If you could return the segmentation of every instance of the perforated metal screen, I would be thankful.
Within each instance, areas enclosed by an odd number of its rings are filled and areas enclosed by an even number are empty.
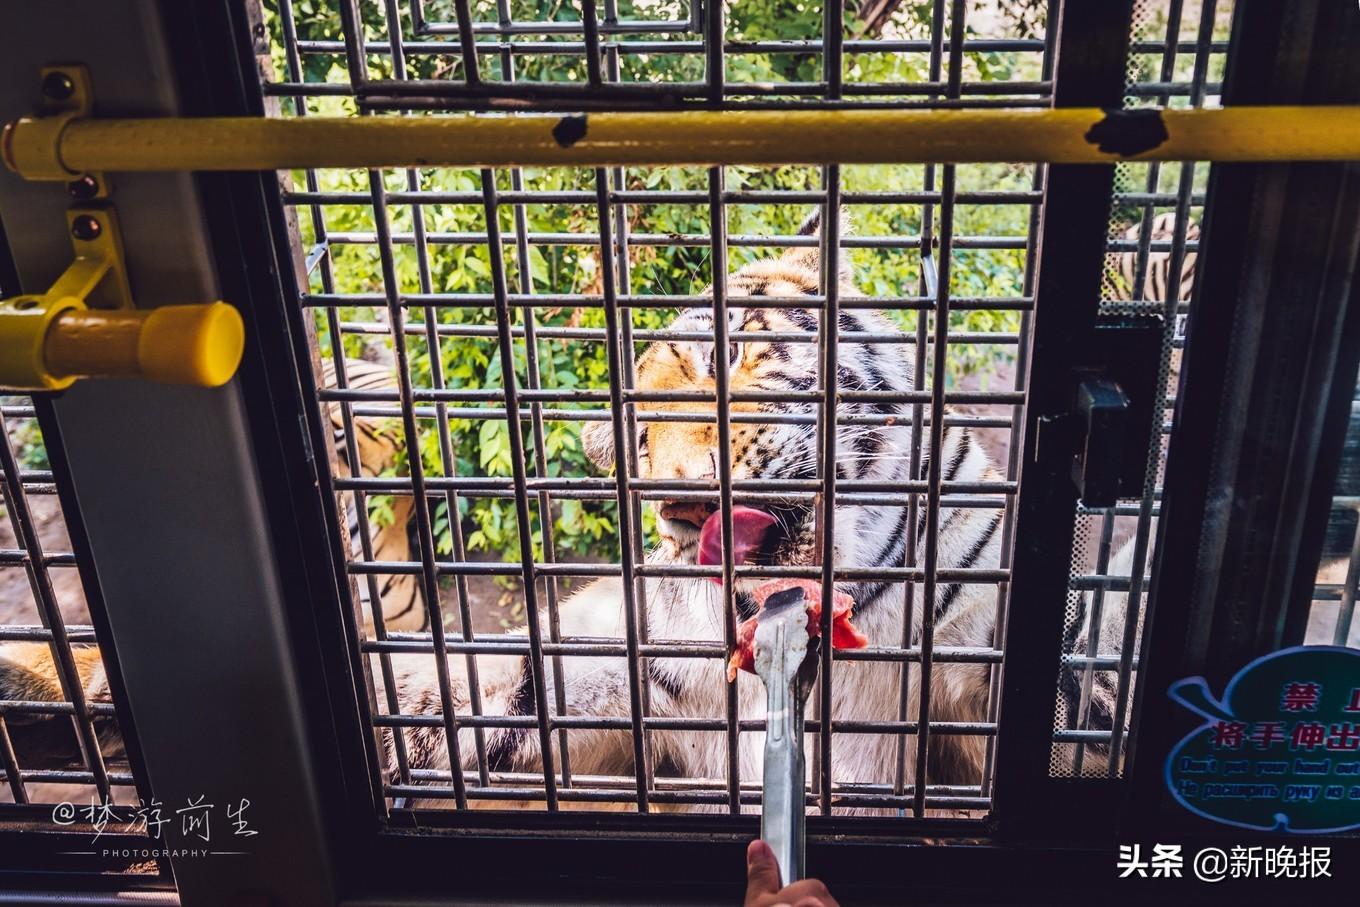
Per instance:
[[[1165,401],[1149,452],[1147,481],[1142,498],[1103,511],[1078,510],[1060,686],[1063,691],[1056,714],[1052,772],[1059,776],[1116,777],[1122,775],[1125,736],[1131,733],[1129,711],[1134,689],[1163,475],[1185,341],[1184,326],[1192,295],[1209,164],[1189,162],[1177,164],[1118,164],[1116,178],[1117,194],[1111,213],[1101,315],[1160,315],[1163,327],[1158,373],[1158,396]],[[1232,3],[1211,1],[1202,3],[1146,2],[1135,6],[1133,44],[1128,71],[1126,107],[1217,107],[1231,24]],[[1147,52],[1149,36],[1162,43],[1161,53]]]

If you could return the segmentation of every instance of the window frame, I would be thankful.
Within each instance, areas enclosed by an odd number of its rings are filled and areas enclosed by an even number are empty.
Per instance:
[[[248,420],[250,453],[257,464],[287,610],[286,653],[310,758],[303,784],[320,823],[315,830],[338,892],[357,904],[376,896],[439,894],[537,897],[713,896],[728,899],[741,883],[740,844],[758,833],[758,817],[636,816],[574,812],[561,815],[473,813],[459,817],[458,827],[434,827],[428,814],[393,813],[402,820],[385,831],[375,817],[371,763],[378,751],[364,716],[353,609],[337,577],[345,575],[335,491],[318,454],[330,446],[330,428],[316,404],[304,315],[298,308],[294,242],[275,173],[195,175],[223,293],[242,309],[258,348],[243,364],[240,380]],[[1140,702],[1141,741],[1151,757],[1130,760],[1131,783],[1050,780],[1047,745],[1028,757],[1009,749],[999,760],[994,812],[986,821],[922,820],[905,829],[900,820],[809,816],[808,864],[844,899],[898,897],[904,885],[946,901],[1001,894],[1106,890],[1112,877],[1115,838],[1144,807],[1128,802],[1132,791],[1156,799],[1151,782],[1159,762],[1154,741],[1175,732],[1175,717]],[[221,0],[197,5],[162,2],[157,13],[187,115],[264,115],[258,75],[261,31],[242,4]],[[1038,293],[1075,333],[1094,316],[1101,256],[1070,242],[1071,230],[1090,226],[1103,244],[1111,181],[1107,167],[1051,168],[1049,185],[1063,204],[1045,203]],[[1117,103],[1123,86],[1122,55],[1110,51],[1128,38],[1128,4],[1062,3],[1057,83],[1077,87],[1059,103]],[[1061,649],[1059,613],[1009,623],[1002,735],[1006,740],[1047,739],[1052,729],[1052,675]],[[1035,528],[1030,547],[1059,543],[1060,558],[1016,559],[1012,593],[1065,598],[1075,490],[1052,462],[1040,464],[1016,534]],[[1025,465],[1035,464],[1036,422],[1046,407],[1065,406],[1072,360],[1052,343],[1066,335],[1045,328],[1044,363],[1030,378],[1041,397],[1028,408]],[[1171,623],[1159,621],[1143,656],[1149,675],[1175,677],[1186,665]],[[459,865],[518,869],[510,891],[505,878],[450,877],[450,861]],[[1212,419],[1181,425],[1174,443],[1189,450],[1212,439]],[[1187,394],[1224,392],[1220,376],[1198,366],[1187,377]],[[3,832],[0,849],[14,844],[37,856],[49,845],[30,833]],[[1078,808],[1101,811],[1103,839],[1070,823]],[[214,871],[223,882],[231,869],[224,865],[181,881],[208,892]],[[266,762],[240,766],[241,777],[277,770]],[[1193,831],[1190,823],[1172,822],[1163,839]],[[1329,426],[1320,449],[1339,447],[1341,439]],[[1221,196],[1210,198],[1210,209],[1232,212]],[[1178,460],[1168,466],[1168,481],[1187,468]],[[1169,570],[1170,554],[1154,568],[1154,578]],[[1194,546],[1175,561],[1184,571]],[[695,867],[704,867],[714,878],[696,879]],[[154,742],[163,755],[171,742]]]

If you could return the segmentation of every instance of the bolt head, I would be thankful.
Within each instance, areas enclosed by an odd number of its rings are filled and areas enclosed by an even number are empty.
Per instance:
[[[96,178],[87,174],[67,183],[67,191],[73,198],[82,200],[94,198],[99,192],[99,184]]]
[[[52,72],[43,78],[42,87],[43,96],[53,100],[62,101],[69,99],[74,93],[75,84],[71,77],[65,73],[59,72]]]
[[[71,230],[74,237],[79,240],[88,241],[96,239],[102,232],[102,226],[96,218],[90,215],[81,215],[74,219]]]

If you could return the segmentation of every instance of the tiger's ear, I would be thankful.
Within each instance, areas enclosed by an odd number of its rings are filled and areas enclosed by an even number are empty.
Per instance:
[[[803,222],[798,231],[798,235],[806,236],[819,234],[821,229],[822,207],[817,207]],[[839,210],[839,225],[842,238],[851,232],[853,228],[846,208],[842,206]]]
[[[580,433],[582,448],[587,457],[600,469],[605,472],[611,471],[614,465],[614,447],[611,421],[606,420],[584,422]]]
[[[784,261],[815,272],[820,272],[820,247],[815,245],[795,247],[788,250],[783,256]],[[820,236],[822,223],[822,208],[815,209],[799,228],[798,236]],[[848,286],[852,281],[852,269],[843,246],[839,258],[841,283]],[[846,208],[842,206],[839,211],[840,236],[842,240],[854,230]]]

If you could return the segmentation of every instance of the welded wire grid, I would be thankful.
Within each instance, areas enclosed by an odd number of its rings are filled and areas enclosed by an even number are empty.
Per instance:
[[[134,779],[125,761],[105,761],[96,740],[117,724],[111,702],[91,701],[73,654],[95,643],[86,599],[31,399],[0,395],[0,562],[0,659],[6,643],[44,644],[56,671],[61,697],[54,701],[0,699],[0,801],[16,804],[45,805],[136,804],[139,798]],[[54,715],[68,716],[71,726],[70,753],[23,745],[27,728]],[[66,824],[78,820],[78,813],[69,813]],[[42,821],[50,810],[30,816]]]
[[[1179,381],[1185,322],[1191,298],[1208,174],[1206,162],[1119,164],[1107,246],[1106,275],[1100,312],[1104,315],[1160,315],[1164,323],[1158,370],[1158,396],[1165,402],[1153,431],[1146,482],[1142,498],[1097,511],[1079,507],[1059,684],[1065,694],[1058,699],[1050,771],[1055,776],[1120,777],[1129,737],[1136,733],[1129,716],[1137,673],[1137,653],[1141,640],[1167,447]],[[1146,0],[1136,7],[1125,106],[1218,107],[1231,23],[1232,3],[1227,0]]]
[[[540,107],[622,107],[736,103],[746,106],[789,102],[945,106],[1047,106],[1051,86],[1038,64],[1045,51],[1046,0],[966,4],[975,16],[962,48],[969,55],[956,77],[947,79],[939,65],[946,3],[933,3],[928,21],[894,14],[903,4],[889,0],[865,4],[847,21],[845,10],[830,12],[840,27],[825,28],[816,7],[758,9],[670,0],[582,0],[580,4],[537,4],[523,0],[410,0],[368,4],[336,0],[335,25],[369,21],[363,10],[383,7],[384,26],[365,29],[362,43],[334,30],[301,40],[294,47],[304,58],[347,57],[350,80],[316,84],[301,70],[267,87],[276,96],[358,96],[360,106],[379,108],[514,108],[528,102]],[[797,12],[810,22],[805,34],[788,36],[770,18]],[[1026,35],[1006,34],[1010,21],[1024,22]],[[783,62],[803,60],[792,73]]]
[[[932,608],[923,609],[920,637],[834,657],[892,661],[925,692],[935,665],[955,661],[991,666],[986,720],[944,723],[902,691],[895,716],[823,721],[833,694],[828,647],[813,703],[810,804],[922,814],[931,809],[986,811],[992,787],[1008,559],[948,577],[937,569],[941,507],[999,510],[1004,552],[1009,550],[1023,408],[1042,166],[963,165],[919,167],[512,169],[494,171],[298,172],[284,201],[298,212],[310,284],[301,304],[314,313],[319,352],[334,376],[319,398],[339,423],[336,486],[356,503],[351,580],[364,587],[361,648],[371,660],[366,693],[375,728],[440,727],[454,772],[412,768],[400,734],[391,734],[395,772],[379,777],[388,807],[435,799],[454,807],[522,801],[552,810],[564,803],[647,812],[661,804],[737,810],[759,802],[759,784],[739,771],[736,743],[764,721],[738,718],[734,685],[720,713],[686,720],[651,715],[648,658],[726,658],[735,629],[730,599],[722,639],[674,641],[648,633],[645,578],[661,575],[698,576],[788,576],[909,583],[931,601],[936,583],[959,580],[996,587],[992,645],[937,647]],[[894,15],[897,5],[823,8],[803,36],[776,40],[720,5],[616,3],[555,6],[548,20],[527,18],[508,3],[277,3],[275,77],[265,85],[287,115],[499,108],[591,109],[698,104],[1047,106],[1053,53],[1045,3],[915,3],[915,17]],[[890,416],[849,405],[856,394],[827,395],[820,386],[783,397],[812,405],[808,415],[732,412],[744,399],[725,392],[726,357],[715,356],[719,392],[708,415],[659,411],[668,396],[635,390],[634,359],[643,344],[660,340],[731,342],[767,339],[818,343],[821,375],[837,374],[838,348],[848,342],[908,344],[914,350],[916,387],[902,400],[914,426],[910,464],[921,480],[890,486],[836,477],[829,425],[883,425]],[[646,564],[651,503],[674,498],[720,502],[729,537],[732,505],[795,500],[817,505],[821,568],[778,568],[669,566]],[[674,310],[727,304],[722,276],[745,262],[813,244],[823,249],[820,293],[761,303],[822,310],[822,325],[861,308],[885,310],[903,331],[779,336],[730,332],[724,317],[710,335],[668,329]],[[732,480],[727,424],[784,420],[819,427],[818,479]],[[635,454],[639,421],[716,420],[720,462],[716,483],[638,477]],[[896,567],[830,567],[831,503],[907,505],[907,557]],[[628,715],[567,714],[560,677],[567,658],[626,658],[630,693]],[[558,606],[581,579],[622,576],[628,625],[622,638],[564,638]],[[683,729],[722,736],[729,756],[724,777],[680,777],[652,755],[653,731]],[[489,654],[528,655],[533,670],[525,715],[485,715],[477,677]],[[948,488],[941,483],[941,430],[966,424],[996,460],[1002,480]],[[931,734],[975,735],[987,743],[982,776],[951,785],[929,783],[925,744]],[[883,735],[897,754],[888,776],[853,782],[834,777],[828,751],[850,734]],[[592,728],[629,732],[634,770],[615,776],[573,772],[573,751]],[[386,627],[379,583],[397,574],[417,577],[430,626],[424,633]],[[617,472],[607,478],[569,460],[568,425],[610,419]],[[487,758],[490,731],[520,727],[551,754],[538,772],[498,770]],[[440,695],[422,715],[404,714],[393,682],[408,657],[434,658]],[[364,475],[357,443],[383,421],[420,455],[384,475]],[[547,619],[509,633],[485,619],[477,593],[491,578],[510,583],[511,625],[542,610]],[[411,513],[410,556],[398,562],[373,556],[386,508]],[[820,236],[793,236],[792,225],[816,205],[826,213],[844,205],[851,225],[893,211],[888,227],[841,234],[839,218],[823,216]],[[1196,81],[1174,66],[1129,92],[1156,102],[1196,97]],[[1169,27],[1135,44],[1136,53],[1180,60],[1209,51]],[[610,564],[580,556],[565,529],[587,524],[621,542]],[[1181,198],[1154,179],[1125,185],[1121,205],[1167,207]],[[346,371],[360,357],[391,366],[389,388],[351,390]],[[468,701],[454,702],[445,655],[465,657]],[[842,296],[834,276],[843,257],[866,296]],[[607,369],[586,365],[573,352],[602,345]],[[797,78],[772,79],[776,61],[797,60]],[[455,728],[472,728],[473,754],[461,752]],[[489,554],[496,531],[514,557]],[[615,510],[603,524],[588,515],[611,502]],[[559,286],[564,269],[577,273],[569,293]],[[564,361],[584,372],[564,378]]]

